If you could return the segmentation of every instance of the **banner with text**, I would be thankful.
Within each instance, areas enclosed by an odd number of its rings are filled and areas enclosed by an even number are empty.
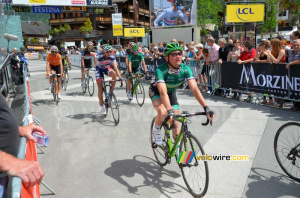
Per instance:
[[[252,91],[258,93],[267,94],[282,97],[288,97],[290,93],[292,99],[300,99],[300,67],[293,66],[290,70],[291,75],[289,75],[289,70],[285,68],[287,64],[273,64],[261,63],[239,64],[231,62],[223,62],[221,66],[221,80],[222,78],[221,86],[224,88],[231,88],[235,89]]]
[[[41,4],[45,5],[62,6],[85,6],[86,4],[86,0],[13,0],[13,4],[22,4],[37,5],[41,5]]]
[[[123,36],[123,31],[122,18],[122,14],[120,13],[116,13],[118,14],[112,14],[112,24],[113,32],[113,36]]]
[[[112,0],[87,0],[87,5],[102,6],[112,6]]]
[[[228,23],[242,22],[262,22],[264,21],[265,9],[264,11],[265,7],[264,4],[245,4],[241,5],[227,5],[226,8],[226,18]]]
[[[50,14],[55,13],[61,13],[62,10],[61,7],[55,6],[33,6],[32,9],[33,13],[46,13]]]
[[[124,37],[145,37],[145,28],[124,28]]]

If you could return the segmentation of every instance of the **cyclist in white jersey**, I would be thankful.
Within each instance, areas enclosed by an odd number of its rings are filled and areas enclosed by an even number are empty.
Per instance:
[[[155,19],[154,24],[155,27],[160,26],[157,24],[161,21],[163,21],[162,27],[163,26],[171,26],[175,25],[175,24],[179,16],[186,25],[188,21],[188,20],[187,16],[181,11],[181,6],[176,6],[173,1],[172,6],[173,7],[165,9],[159,16]]]

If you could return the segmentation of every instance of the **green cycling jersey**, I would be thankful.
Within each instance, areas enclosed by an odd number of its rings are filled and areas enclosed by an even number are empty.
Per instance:
[[[194,79],[193,74],[191,68],[187,65],[181,62],[179,74],[174,74],[170,72],[169,73],[169,69],[167,63],[162,63],[156,70],[156,81],[157,83],[162,82],[166,83],[167,91],[168,93],[172,93],[174,91],[183,83],[185,79],[189,80],[190,79]]]
[[[130,55],[129,54],[128,61],[132,63],[132,68],[136,68],[139,67],[140,63],[144,60],[144,56],[143,54],[139,52],[137,55],[134,55],[132,52]]]

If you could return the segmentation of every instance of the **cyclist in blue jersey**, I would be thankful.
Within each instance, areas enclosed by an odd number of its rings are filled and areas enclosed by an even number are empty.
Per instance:
[[[117,66],[116,58],[111,53],[113,49],[112,48],[109,44],[105,44],[103,48],[103,53],[99,53],[96,68],[95,75],[96,73],[96,80],[98,88],[98,96],[100,107],[100,111],[102,115],[106,115],[106,110],[103,101],[103,97],[102,82],[104,79],[104,74],[112,78],[112,91],[114,90],[115,86],[116,75],[121,79],[122,79]],[[114,68],[114,70],[110,68],[111,64]]]
[[[188,20],[187,16],[181,10],[185,8],[183,6],[179,6],[175,5],[174,0],[172,3],[172,7],[170,8],[165,9],[159,16],[155,19],[154,24],[155,27],[159,26],[158,22],[163,21],[162,26],[172,26],[176,24],[178,18],[180,17],[184,23],[185,24],[187,24]]]

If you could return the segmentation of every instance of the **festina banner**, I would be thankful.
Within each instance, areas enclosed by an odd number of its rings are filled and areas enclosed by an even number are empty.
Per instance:
[[[102,6],[111,6],[112,4],[112,0],[86,0],[87,5]]]
[[[55,6],[33,6],[32,9],[33,13],[61,13],[62,10],[61,7]]]
[[[296,99],[300,99],[300,65],[292,66],[290,70],[290,76],[288,68],[286,70],[286,64],[275,64],[261,63],[239,64],[231,62],[224,62],[221,66],[221,86],[225,88],[231,88],[235,89],[252,91],[258,93],[266,94],[283,97],[288,97],[290,94],[290,97]]]
[[[86,0],[13,0],[13,4],[18,4],[18,5],[22,4],[37,5],[45,5],[62,6],[85,6],[86,4]]]

